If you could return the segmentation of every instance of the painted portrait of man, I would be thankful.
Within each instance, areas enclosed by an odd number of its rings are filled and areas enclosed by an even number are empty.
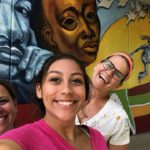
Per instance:
[[[33,16],[31,20],[33,29],[40,47],[48,49],[52,49],[55,53],[70,53],[72,54],[81,60],[86,66],[93,62],[96,58],[98,50],[100,37],[100,23],[97,14],[96,1],[94,0],[67,0],[63,1],[55,0],[38,0],[38,2],[36,1],[34,6],[34,10],[32,14]]]
[[[18,102],[21,103],[27,103],[31,100],[30,96],[32,84],[34,79],[34,77],[39,71],[41,67],[44,62],[52,53],[49,51],[42,49],[38,47],[36,42],[34,33],[30,27],[29,17],[31,12],[33,0],[0,0],[0,78],[3,78],[9,80],[14,86],[17,94]]]

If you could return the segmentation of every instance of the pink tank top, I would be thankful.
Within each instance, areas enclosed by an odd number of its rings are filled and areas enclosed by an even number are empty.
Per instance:
[[[22,148],[22,150],[75,150],[75,148],[71,145],[63,138],[56,132],[46,124],[44,120],[39,120],[39,121],[29,124],[23,126],[9,131],[0,136],[0,139],[9,139],[14,141],[19,144]],[[106,143],[104,139],[100,133],[96,130],[88,127],[88,128],[90,132],[90,138],[92,145],[92,150],[108,150],[107,147]]]

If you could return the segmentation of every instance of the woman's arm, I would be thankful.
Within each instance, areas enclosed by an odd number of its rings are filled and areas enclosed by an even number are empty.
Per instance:
[[[22,150],[20,146],[15,142],[11,140],[5,140],[7,139],[3,140],[0,140],[0,150]]]
[[[109,144],[109,150],[128,150],[128,145],[113,145]]]

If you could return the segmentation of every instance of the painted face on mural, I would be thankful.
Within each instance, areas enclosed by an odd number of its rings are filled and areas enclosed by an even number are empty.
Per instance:
[[[97,54],[99,43],[100,26],[98,17],[96,13],[96,7],[95,0],[72,0],[68,0],[61,2],[57,0],[43,0],[42,3],[43,11],[44,17],[45,15],[46,21],[45,25],[42,30],[42,31],[44,38],[47,42],[51,46],[55,47],[56,52],[71,53],[81,60],[82,61],[87,65],[91,63],[95,60]]]
[[[23,95],[25,90],[30,90],[28,83],[32,81],[33,79],[38,73],[46,59],[52,54],[51,52],[41,48],[37,47],[37,45],[34,33],[30,27],[29,18],[29,17],[31,10],[33,0],[0,0],[0,69],[0,78],[4,78],[8,80],[11,80],[12,82],[19,90],[20,91],[16,93]],[[26,93],[24,96],[19,98],[20,99],[26,99]],[[23,88],[23,91],[20,90]]]
[[[29,38],[29,33],[30,29],[29,24],[29,19],[28,19],[30,11],[31,11],[31,2],[28,0],[16,0],[12,1],[8,0],[1,0],[0,3],[0,27],[0,46],[5,46],[6,48],[6,49],[11,46],[16,53],[17,53],[17,50],[14,49],[17,48],[19,49],[18,55],[21,55],[25,52],[22,52],[27,46]],[[19,46],[19,47],[16,46],[20,45]]]
[[[7,70],[11,69],[9,67],[11,61],[11,65],[15,65],[19,62],[22,57],[24,53],[24,51],[27,46],[29,38],[29,34],[30,30],[29,25],[29,19],[28,19],[30,11],[31,11],[31,2],[27,0],[13,0],[15,1],[7,0],[1,0],[0,3],[0,61],[2,61],[5,70],[4,73],[6,73],[6,69]],[[3,77],[3,73],[2,71],[1,74],[2,78]],[[5,77],[6,74],[4,74]],[[11,57],[10,55],[11,53]]]

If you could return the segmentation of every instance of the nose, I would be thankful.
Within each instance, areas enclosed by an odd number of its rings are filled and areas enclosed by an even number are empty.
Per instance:
[[[81,31],[82,29],[81,34],[81,38],[84,39],[89,39],[95,36],[95,33],[90,26],[90,24],[85,21],[85,20],[81,18]]]
[[[61,90],[63,91],[61,93],[64,95],[71,95],[72,93],[72,89],[71,85],[68,84],[70,83],[64,83]]]
[[[20,26],[18,18],[15,16],[15,11],[13,10],[12,16],[12,20],[11,33],[11,42],[15,44],[21,43],[21,42],[23,39],[23,32],[21,28],[21,24]]]
[[[115,70],[116,69],[112,68],[114,69],[106,70],[106,72],[109,77],[113,77],[113,74]]]
[[[0,34],[3,39],[1,40],[3,41],[7,39],[9,43],[13,44],[15,41],[15,43],[21,40],[23,35],[23,34],[20,27],[18,23],[18,21],[15,15],[15,11],[13,10],[12,9],[10,4],[0,4]]]

